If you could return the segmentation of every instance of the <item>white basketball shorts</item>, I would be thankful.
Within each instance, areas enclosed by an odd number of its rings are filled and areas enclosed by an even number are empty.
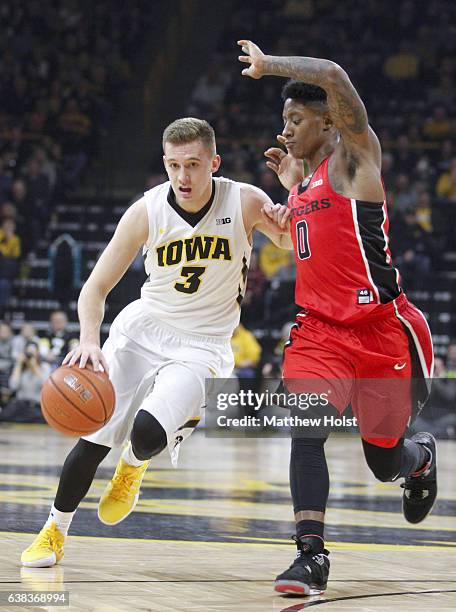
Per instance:
[[[230,377],[234,363],[229,338],[206,337],[184,332],[157,320],[147,309],[142,300],[136,300],[125,308],[116,318],[111,326],[109,336],[102,349],[109,366],[109,375],[115,390],[116,402],[114,414],[106,425],[93,434],[84,437],[87,441],[110,447],[122,446],[129,439],[135,416],[139,409],[148,410],[160,423],[168,435],[168,447],[173,465],[176,465],[180,443],[192,433],[204,412],[206,379]]]

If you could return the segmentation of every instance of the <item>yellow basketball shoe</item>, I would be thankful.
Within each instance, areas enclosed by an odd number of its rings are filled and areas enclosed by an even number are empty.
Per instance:
[[[65,537],[63,533],[60,531],[55,522],[52,522],[50,526],[43,528],[36,537],[34,541],[28,548],[24,550],[21,556],[21,564],[26,567],[50,567],[56,564],[63,558]]]
[[[107,486],[100,500],[98,508],[98,516],[101,522],[107,525],[114,525],[119,523],[127,517],[134,509],[139,497],[139,492],[142,480],[149,464],[149,460],[138,467],[131,466],[122,458],[119,459],[114,476]]]

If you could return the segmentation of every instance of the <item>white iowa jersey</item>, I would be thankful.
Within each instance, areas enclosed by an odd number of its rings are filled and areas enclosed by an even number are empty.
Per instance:
[[[240,195],[241,184],[224,178],[213,178],[215,187],[211,206],[202,219],[193,227],[168,200],[171,185],[168,181],[146,192],[145,197],[149,221],[149,236],[144,248],[145,268],[148,279],[141,289],[141,298],[147,305],[147,309],[164,322],[181,330],[209,336],[231,337],[233,331],[238,324],[240,315],[240,305],[244,293],[251,252],[251,247],[245,231],[242,215]]]

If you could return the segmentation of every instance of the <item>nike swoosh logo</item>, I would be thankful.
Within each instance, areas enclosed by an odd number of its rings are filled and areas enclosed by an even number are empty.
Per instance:
[[[405,363],[401,364],[395,364],[394,367],[395,370],[401,370],[406,367],[407,364]]]

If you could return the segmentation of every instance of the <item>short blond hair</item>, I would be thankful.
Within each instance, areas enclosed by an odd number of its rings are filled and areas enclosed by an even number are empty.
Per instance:
[[[215,133],[213,128],[207,121],[191,117],[187,117],[176,120],[167,126],[163,133],[163,138],[162,142],[164,150],[166,143],[177,144],[184,144],[193,142],[199,139],[210,151],[214,156],[216,153],[216,148]]]

